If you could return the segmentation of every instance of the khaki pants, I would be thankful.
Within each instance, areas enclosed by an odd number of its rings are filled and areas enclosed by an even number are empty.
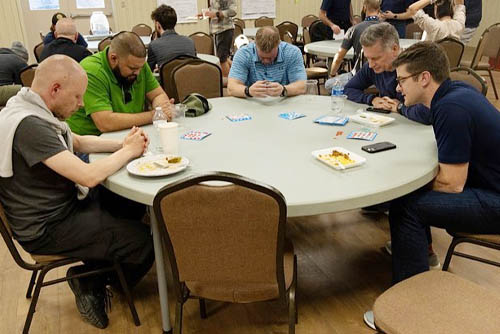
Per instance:
[[[5,106],[7,102],[11,97],[16,95],[19,91],[21,89],[21,85],[2,85],[4,86],[0,86],[0,107]]]

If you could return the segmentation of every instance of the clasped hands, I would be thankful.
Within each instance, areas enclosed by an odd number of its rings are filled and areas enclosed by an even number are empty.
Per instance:
[[[393,112],[397,112],[397,108],[400,102],[398,99],[392,99],[386,96],[384,97],[375,97],[372,101],[372,103],[373,107],[381,109],[390,110]]]
[[[268,80],[261,80],[256,82],[251,86],[249,88],[250,95],[254,97],[279,96],[282,94],[284,86],[280,84],[281,83],[266,81]]]

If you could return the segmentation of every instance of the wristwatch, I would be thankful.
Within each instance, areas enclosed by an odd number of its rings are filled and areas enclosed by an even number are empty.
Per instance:
[[[287,97],[288,96],[286,87],[283,85],[282,84],[283,89],[281,95],[279,96],[283,97]]]
[[[401,102],[400,102],[397,107],[397,112],[402,115],[403,115],[402,111],[404,106],[405,105]]]
[[[252,98],[250,97],[254,97],[250,94],[249,90],[249,87],[247,86],[246,85],[245,90],[244,92],[246,96]]]

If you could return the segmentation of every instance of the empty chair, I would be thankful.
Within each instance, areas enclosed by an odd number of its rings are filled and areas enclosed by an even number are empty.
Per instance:
[[[3,207],[0,203],[0,232],[12,257],[18,266],[24,269],[32,272],[31,279],[26,294],[26,298],[31,298],[30,308],[26,317],[23,334],[27,334],[29,330],[36,308],[37,303],[40,293],[42,287],[47,286],[66,281],[73,278],[75,276],[67,276],[62,278],[50,280],[45,280],[46,274],[53,269],[81,262],[83,259],[65,257],[56,255],[40,255],[30,254],[34,262],[26,262],[19,252],[13,240],[12,232],[4,211]],[[93,275],[98,275],[110,271],[116,271],[122,288],[126,297],[128,303],[136,326],[141,325],[127,284],[120,265],[116,263],[112,266],[81,274],[81,277]]]
[[[281,36],[282,41],[287,42],[285,43],[293,44],[293,38],[290,32],[286,31],[288,32],[285,32],[283,36]]]
[[[499,99],[498,94],[492,73],[491,71],[498,65],[500,50],[500,23],[496,23],[485,30],[480,39],[476,48],[473,58],[471,62],[462,62],[463,65],[471,68],[476,71],[487,71],[489,75],[496,99]],[[491,65],[488,60],[492,58],[496,59]],[[487,57],[486,61],[483,61],[483,57]]]
[[[236,303],[245,303],[278,300],[288,308],[289,333],[294,333],[297,314],[295,298],[296,282],[296,260],[291,242],[286,240],[286,204],[283,195],[276,189],[241,176],[228,173],[215,172],[207,174],[185,178],[161,189],[155,197],[153,207],[163,233],[173,277],[172,281],[176,299],[176,312],[174,333],[180,334],[182,330],[183,305],[190,297],[199,299],[201,318],[207,318],[205,299]]]
[[[266,16],[261,16],[255,20],[254,25],[255,27],[274,26],[274,19]]]
[[[442,46],[449,60],[450,68],[459,67],[463,54],[465,46],[461,41],[455,38],[451,37],[447,37],[436,42],[441,46]]]
[[[206,54],[215,55],[214,50],[214,42],[212,36],[209,35],[203,32],[197,32],[190,35],[189,36],[194,42],[196,51],[197,53],[201,53]]]
[[[34,54],[35,58],[38,63],[40,62],[40,59],[44,46],[43,42],[42,42],[38,44],[34,47]]]
[[[310,14],[305,16],[304,16],[301,21],[301,24],[303,28],[307,28],[314,22],[319,19],[316,15]]]
[[[175,102],[182,102],[190,93],[198,93],[208,98],[223,97],[223,82],[221,69],[218,65],[199,59],[191,59],[175,67],[172,71],[170,78],[175,89],[172,97],[177,101]]]
[[[182,63],[186,62],[193,59],[197,59],[199,58],[189,55],[180,55],[169,61],[163,64],[160,69],[160,83],[162,87],[168,96],[175,99],[174,97],[175,91],[175,86],[172,80],[171,81],[171,76],[173,69]],[[179,102],[178,100],[175,102]]]
[[[463,81],[476,88],[481,93],[486,96],[488,87],[486,80],[481,76],[473,70],[467,67],[455,67],[450,70],[450,76],[451,80],[459,81]]]
[[[105,38],[98,43],[98,51],[103,51],[106,47],[107,46],[112,43],[111,42],[113,37],[111,36]]]
[[[455,251],[456,246],[462,243],[468,243],[484,247],[493,249],[500,250],[500,235],[496,234],[476,234],[459,232],[447,231],[453,238],[448,250],[443,266],[443,270],[448,270],[449,265],[451,261],[453,254],[457,256],[500,267],[500,263],[495,261],[469,254],[463,252]]]
[[[243,30],[246,26],[245,21],[239,18],[233,18],[233,22],[235,25],[239,25]]]
[[[39,64],[33,64],[23,68],[20,72],[20,77],[22,85],[22,86],[27,87],[31,87],[31,85],[33,81],[36,69],[37,65]]]
[[[318,80],[318,91],[320,91],[319,82],[320,79],[326,80],[328,77],[328,71],[326,67],[316,66],[310,66],[311,57],[310,55],[306,53],[306,69],[307,79],[314,79]],[[305,27],[303,29],[303,35],[304,45],[308,45],[311,41],[309,31],[309,29]]]
[[[421,35],[422,37],[423,31],[416,23],[411,23],[406,26],[406,30],[405,37],[407,39],[413,39],[414,37],[414,33],[416,32],[420,33],[420,37]]]
[[[275,26],[279,29],[280,36],[283,41],[284,36],[287,32],[291,34],[292,40],[292,44],[295,44],[297,40],[298,28],[297,24],[294,23],[289,21],[285,21]]]
[[[393,286],[377,298],[373,308],[375,324],[380,333],[393,334],[412,334],[423,333],[430,334],[453,333],[469,334],[484,333],[496,333],[500,327],[500,319],[497,314],[500,307],[500,296],[477,284],[445,271],[439,271],[431,270],[412,277]]]
[[[135,33],[140,36],[151,36],[152,32],[152,28],[148,25],[142,23],[134,26],[131,31]]]

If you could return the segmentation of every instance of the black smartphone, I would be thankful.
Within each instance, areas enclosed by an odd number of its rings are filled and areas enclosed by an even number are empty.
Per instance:
[[[396,145],[392,143],[388,142],[379,142],[381,143],[377,143],[369,145],[363,146],[361,149],[369,153],[374,153],[392,149],[396,149]]]
[[[387,114],[391,113],[391,110],[382,109],[378,108],[375,108],[371,106],[366,108],[366,111],[372,112],[383,113]]]

